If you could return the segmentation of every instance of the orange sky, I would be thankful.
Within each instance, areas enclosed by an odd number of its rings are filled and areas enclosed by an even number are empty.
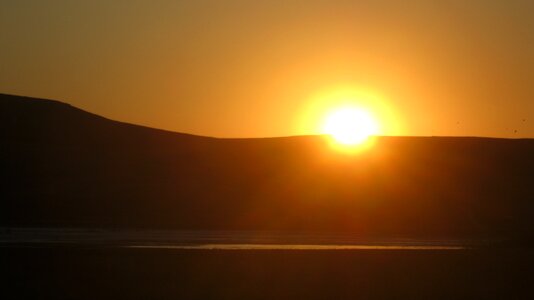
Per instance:
[[[398,135],[457,135],[505,137],[534,137],[534,0],[493,1],[489,0],[451,1],[362,1],[335,0],[281,1],[205,1],[75,1],[71,0],[27,1],[0,2],[0,92],[57,99],[110,118],[169,130],[221,137],[280,136],[317,133],[317,114],[302,125],[303,118],[323,95],[333,95],[347,89],[372,94],[378,105],[388,110],[387,122],[396,124],[383,133]]]

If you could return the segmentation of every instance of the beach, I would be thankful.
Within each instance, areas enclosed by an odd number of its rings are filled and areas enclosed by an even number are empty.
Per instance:
[[[534,270],[534,251],[530,249],[504,248],[497,249],[435,250],[282,250],[230,250],[135,248],[106,246],[40,245],[4,245],[0,250],[5,262],[2,271],[4,280],[3,294],[11,296],[3,299],[14,299],[26,297],[43,298],[106,299],[353,299],[524,299],[532,296],[531,281]]]

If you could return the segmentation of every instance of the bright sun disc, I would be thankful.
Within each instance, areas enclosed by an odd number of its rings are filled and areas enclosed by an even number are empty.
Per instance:
[[[367,111],[357,108],[346,107],[337,109],[331,112],[326,116],[323,128],[323,132],[329,135],[338,143],[347,146],[353,146],[365,143],[372,135],[376,135],[379,132],[377,123],[371,114]]]

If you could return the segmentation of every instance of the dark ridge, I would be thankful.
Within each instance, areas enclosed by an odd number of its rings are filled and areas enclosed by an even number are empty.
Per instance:
[[[0,203],[0,226],[35,226],[58,227],[203,229],[240,230],[306,230],[347,231],[365,235],[409,236],[457,236],[496,237],[531,241],[534,233],[534,139],[502,139],[467,137],[378,137],[371,151],[352,156],[331,151],[323,137],[317,136],[251,139],[218,139],[160,130],[113,121],[56,101],[5,95],[0,95],[0,174],[3,185]]]

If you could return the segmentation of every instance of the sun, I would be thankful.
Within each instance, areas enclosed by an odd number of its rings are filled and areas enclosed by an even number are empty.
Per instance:
[[[403,120],[393,102],[385,95],[371,89],[354,85],[349,83],[324,87],[310,94],[309,98],[303,104],[302,111],[295,119],[295,126],[297,134],[308,135],[322,134],[330,148],[336,152],[352,155],[367,152],[381,140],[377,136],[393,136],[405,134],[405,129]]]
[[[340,107],[334,109],[326,114],[323,126],[323,133],[331,136],[334,141],[339,144],[345,146],[356,146],[361,145],[367,142],[371,136],[379,134],[379,128],[378,123],[371,113],[363,108],[353,107]]]

